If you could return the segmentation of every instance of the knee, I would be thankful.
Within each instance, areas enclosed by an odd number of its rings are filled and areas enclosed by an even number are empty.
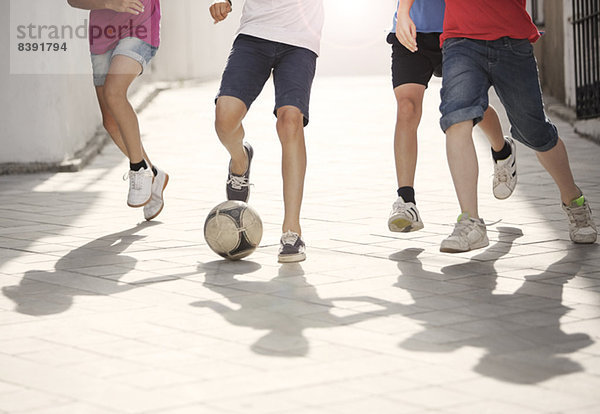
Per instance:
[[[221,136],[227,135],[232,133],[239,127],[240,121],[239,117],[231,111],[224,106],[217,103],[215,114],[215,129],[218,135]]]
[[[404,124],[409,123],[413,123],[418,124],[420,120],[421,112],[421,108],[417,105],[413,99],[407,98],[401,98],[396,102],[398,102],[397,111],[397,121]]]
[[[304,117],[298,108],[292,107],[285,107],[279,109],[277,113],[277,130],[281,140],[289,140],[300,136],[304,126]]]
[[[117,85],[107,82],[104,86],[104,97],[106,102],[109,107],[114,107],[123,102],[127,102],[127,89],[124,90]]]

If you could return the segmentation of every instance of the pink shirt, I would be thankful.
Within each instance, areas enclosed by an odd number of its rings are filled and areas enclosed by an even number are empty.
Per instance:
[[[105,9],[99,10],[91,10],[90,15],[89,36],[90,48],[91,54],[103,54],[114,48],[121,39],[128,37],[135,37],[148,43],[153,46],[158,47],[160,42],[160,0],[141,0],[144,4],[145,8],[144,12],[137,15]]]

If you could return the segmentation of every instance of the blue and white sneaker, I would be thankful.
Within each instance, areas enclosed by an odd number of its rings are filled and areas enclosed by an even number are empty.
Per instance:
[[[226,192],[227,200],[236,200],[246,202],[248,202],[250,189],[249,174],[250,176],[250,169],[253,156],[253,148],[249,143],[245,142],[243,145],[245,149],[248,161],[248,166],[246,172],[241,175],[237,175],[231,172],[231,167],[229,167],[228,176],[226,184]]]
[[[398,197],[394,203],[388,221],[388,228],[393,232],[411,232],[423,229],[424,225],[421,219],[417,208],[415,204],[411,202],[405,202],[402,197]]]
[[[306,259],[305,248],[305,244],[300,235],[289,230],[283,234],[280,240],[280,247],[278,257],[278,261],[281,263],[290,263],[302,261]]]

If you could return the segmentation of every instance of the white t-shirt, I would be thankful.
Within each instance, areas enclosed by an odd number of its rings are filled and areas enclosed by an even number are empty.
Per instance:
[[[237,33],[244,34],[290,45],[307,48],[319,55],[321,34],[324,18],[323,0],[246,0],[243,8],[240,27]]]

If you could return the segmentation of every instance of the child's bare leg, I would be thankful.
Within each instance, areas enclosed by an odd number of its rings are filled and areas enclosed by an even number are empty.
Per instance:
[[[243,144],[243,140],[245,133],[242,125],[242,121],[248,111],[243,101],[237,98],[229,96],[222,96],[217,99],[215,118],[215,127],[218,137],[229,153],[231,157],[231,172],[238,175],[244,174],[248,168],[248,159]]]
[[[581,193],[580,189],[576,186],[571,170],[566,149],[563,141],[559,138],[555,147],[548,151],[542,152],[535,152],[539,161],[552,177],[557,185],[559,189],[562,202],[567,205],[574,199],[580,197]]]
[[[394,149],[397,183],[399,188],[407,186],[414,187],[414,182],[417,159],[418,148],[417,137],[417,129],[421,119],[423,98],[425,90],[425,86],[417,84],[405,84],[397,87],[394,91],[397,103],[397,115],[394,139]]]
[[[498,115],[494,108],[490,104],[485,112],[483,119],[477,124],[482,130],[486,136],[489,141],[491,146],[494,151],[499,152],[503,149],[506,141],[505,141],[502,129]]]
[[[284,211],[284,219],[282,227],[283,232],[291,231],[301,235],[300,219],[300,215],[307,161],[304,136],[303,115],[298,108],[291,106],[283,106],[277,110],[277,130],[282,147],[282,169],[283,185]]]
[[[113,141],[126,157],[129,158],[118,124],[112,115],[109,109],[104,96],[104,86],[96,86],[96,92],[102,116],[104,127]],[[150,160],[142,145],[142,150],[146,161],[150,163]]]
[[[478,170],[478,163],[472,137],[473,122],[470,120],[455,124],[448,128],[446,132],[447,140],[447,156],[450,170],[462,213],[467,212],[473,218],[479,218],[478,211],[477,192]]]
[[[140,163],[144,158],[144,151],[141,142],[138,119],[134,109],[129,102],[127,96],[128,88],[141,72],[142,68],[138,62],[126,56],[121,55],[117,55],[113,57],[103,90],[104,102],[117,125],[120,132],[120,144],[111,133],[111,136],[117,145],[128,157],[131,163]],[[107,119],[106,122],[111,130],[115,130],[110,119]]]

